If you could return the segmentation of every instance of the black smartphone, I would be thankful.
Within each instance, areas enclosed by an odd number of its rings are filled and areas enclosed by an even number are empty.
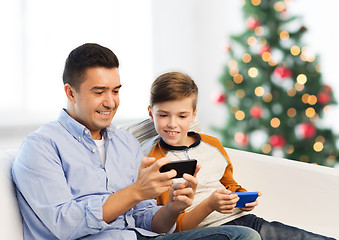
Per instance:
[[[172,162],[169,163],[164,165],[160,168],[160,172],[166,172],[171,170],[172,169],[176,170],[177,174],[174,178],[182,178],[183,174],[186,173],[192,175],[195,173],[197,162],[197,160],[193,159],[189,159],[191,160],[183,160]]]

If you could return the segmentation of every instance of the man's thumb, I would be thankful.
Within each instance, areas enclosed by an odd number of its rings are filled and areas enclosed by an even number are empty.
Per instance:
[[[154,157],[143,157],[141,163],[140,168],[146,168],[150,166],[154,163],[155,159]]]

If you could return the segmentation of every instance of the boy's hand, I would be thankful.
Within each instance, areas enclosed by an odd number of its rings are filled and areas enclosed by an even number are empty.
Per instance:
[[[217,211],[221,213],[232,213],[235,206],[240,197],[236,196],[238,195],[230,194],[232,192],[226,189],[218,189],[212,193],[208,199],[208,204],[212,210]]]
[[[136,190],[140,200],[152,199],[157,197],[161,194],[166,191],[171,187],[172,183],[171,179],[176,175],[176,171],[172,170],[164,173],[159,172],[160,167],[170,162],[166,157],[162,158],[157,161],[153,158],[144,157],[140,165],[137,179],[135,183],[136,187]]]
[[[185,183],[177,183],[173,184],[169,192],[169,200],[168,204],[169,206],[173,211],[180,212],[184,210],[188,207],[191,206],[193,201],[198,182],[196,178],[195,177],[197,173],[200,169],[200,165],[197,165],[196,170],[194,176],[185,173],[182,177],[186,180]]]
[[[246,207],[239,208],[240,210],[245,211],[251,211],[258,205],[258,201],[257,200],[255,201],[250,203],[246,203],[245,206]],[[258,192],[258,196],[259,198],[262,194],[261,192]]]

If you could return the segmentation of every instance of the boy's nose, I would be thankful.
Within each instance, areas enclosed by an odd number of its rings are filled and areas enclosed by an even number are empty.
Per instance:
[[[170,118],[170,119],[168,123],[168,127],[171,128],[175,128],[176,126],[176,119],[174,118]]]

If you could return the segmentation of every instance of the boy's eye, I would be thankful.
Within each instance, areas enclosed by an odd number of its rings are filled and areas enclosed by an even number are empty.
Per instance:
[[[166,117],[168,115],[164,114],[160,114],[159,117]]]
[[[180,118],[187,118],[187,116],[185,115],[181,115]]]

